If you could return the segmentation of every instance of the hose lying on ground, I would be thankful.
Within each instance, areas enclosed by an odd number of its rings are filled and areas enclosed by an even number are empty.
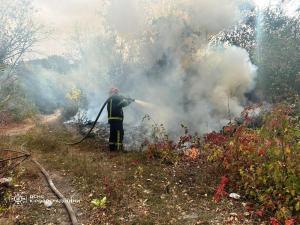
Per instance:
[[[49,185],[51,189],[56,195],[63,203],[67,211],[72,223],[72,225],[79,225],[76,215],[70,204],[62,194],[58,191],[50,177],[46,170],[44,169],[42,165],[32,158],[31,161],[35,163],[39,168],[45,177],[47,182]],[[17,153],[21,154],[23,154],[18,156],[6,158],[7,159],[1,159],[0,162],[12,161],[14,160],[21,159],[20,161],[14,164],[3,171],[0,172],[0,175],[4,175],[8,170],[10,171],[14,169],[19,165],[32,156],[29,152],[22,150],[24,151],[19,151],[7,149],[3,149],[0,151],[4,151]]]
[[[100,116],[101,115],[104,108],[108,102],[111,98],[110,96],[104,103],[101,108],[93,124],[92,125],[92,126],[86,135],[80,140],[76,142],[72,143],[67,143],[65,144],[71,145],[75,145],[80,143],[86,139],[92,131],[94,128]]]
[[[42,166],[42,165],[35,160],[33,159],[30,160],[35,163],[39,168],[45,177],[51,189],[60,200],[62,201],[66,208],[68,213],[71,220],[72,225],[79,225],[78,221],[76,217],[76,215],[73,209],[70,204],[64,196],[58,191],[48,173]]]

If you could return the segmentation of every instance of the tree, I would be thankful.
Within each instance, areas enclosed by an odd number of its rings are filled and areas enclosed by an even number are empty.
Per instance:
[[[259,78],[258,83],[270,101],[275,102],[285,100],[294,101],[294,97],[300,93],[297,81],[298,74],[300,70],[300,18],[299,14],[293,17],[288,17],[280,8],[275,10],[268,10],[264,13],[263,36],[260,45],[258,46],[259,50],[257,60]]]
[[[0,0],[0,69],[1,67],[0,76],[1,87],[8,85],[12,83],[14,79],[12,76],[14,70],[24,54],[31,50],[34,44],[38,39],[38,35],[41,27],[35,24],[32,17],[34,13],[34,8],[29,0],[12,0],[8,1],[4,0]]]
[[[41,33],[41,26],[37,25],[33,20],[33,16],[35,11],[30,0],[0,0],[0,116],[5,122],[7,119],[7,114],[15,120],[21,120],[28,116],[33,114],[34,108],[27,98],[19,83],[17,82],[16,69],[20,61],[26,53],[30,51],[39,38]]]
[[[269,8],[265,9],[261,12],[250,8],[245,11],[245,19],[235,26],[222,33],[215,38],[216,44],[221,42],[242,47],[246,49],[249,53],[252,61],[258,68],[257,88],[264,94],[264,98],[269,101],[274,102],[285,100],[294,101],[300,93],[299,83],[300,59],[300,16],[299,12],[293,16],[288,16],[282,7],[278,6],[277,8]]]

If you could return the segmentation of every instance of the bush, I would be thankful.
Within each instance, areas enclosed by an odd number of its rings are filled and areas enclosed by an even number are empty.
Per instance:
[[[62,117],[64,121],[67,121],[75,117],[76,122],[80,123],[82,122],[86,122],[87,120],[85,110],[82,110],[87,107],[87,101],[86,97],[80,89],[76,88],[72,88],[66,95],[66,102],[64,108],[63,107]]]
[[[155,123],[152,127],[152,140],[149,144],[148,142],[146,153],[148,158],[151,159],[159,159],[163,162],[173,164],[177,162],[178,155],[175,150],[176,150],[174,143],[169,138],[163,125],[159,125]]]
[[[244,123],[239,126],[231,126],[225,127],[226,133],[213,133],[206,135],[205,142],[205,150],[210,152],[209,160],[222,168],[226,176],[229,177],[231,187],[235,190],[239,190],[247,197],[259,203],[261,207],[261,211],[273,214],[280,220],[286,220],[294,215],[299,217],[300,207],[300,167],[299,163],[300,157],[300,136],[299,121],[291,108],[285,105],[277,105],[270,112],[265,115],[263,126],[258,129],[249,129],[248,125],[250,121],[247,111],[244,112]]]
[[[276,216],[271,221],[285,221],[285,224],[294,224],[290,222],[300,218],[300,167],[299,163],[300,157],[300,132],[299,117],[295,108],[282,104],[273,107],[270,111],[266,112],[262,116],[262,122],[259,127],[253,127],[253,119],[249,116],[253,113],[253,108],[248,108],[242,113],[243,121],[241,124],[230,124],[226,126],[219,132],[213,132],[205,135],[203,142],[197,134],[191,135],[184,125],[185,133],[179,139],[177,143],[170,140],[164,127],[155,123],[153,125],[151,142],[148,143],[146,153],[149,158],[155,158],[165,162],[174,164],[180,161],[186,162],[186,158],[189,162],[197,160],[211,168],[210,174],[219,174],[222,178],[214,197],[216,201],[227,193],[224,189],[228,187],[234,192],[239,192],[250,201],[255,202],[258,210],[256,214],[259,216],[267,215]]]
[[[158,124],[154,121],[147,115],[144,119],[152,120],[153,124],[152,126],[151,141],[147,144],[147,148],[146,153],[148,158],[153,159],[159,159],[163,162],[170,164],[175,164],[179,162],[179,160],[188,161],[194,161],[198,159],[200,155],[199,149],[200,145],[200,139],[198,134],[193,135],[189,134],[189,130],[186,126],[182,125],[181,126],[184,130],[184,134],[179,138],[177,142],[171,140],[163,124]]]
[[[77,114],[79,109],[77,105],[73,104],[67,104],[63,109],[62,113],[62,117],[63,121],[67,121],[69,120]]]
[[[2,124],[8,123],[13,121],[18,122],[23,120],[27,118],[33,117],[37,112],[37,110],[34,104],[29,100],[24,92],[21,88],[18,83],[15,83],[10,86],[5,87],[1,87],[0,92],[0,98],[3,99],[8,99],[3,102],[3,103],[0,108],[0,116],[2,115]],[[7,118],[3,118],[4,116]]]

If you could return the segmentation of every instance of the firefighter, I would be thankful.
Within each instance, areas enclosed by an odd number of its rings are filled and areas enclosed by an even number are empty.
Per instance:
[[[123,112],[123,107],[125,107],[132,103],[135,99],[128,98],[122,97],[124,96],[119,95],[119,90],[116,88],[111,88],[109,93],[111,98],[110,99],[107,104],[108,118],[108,122],[110,126],[109,149],[112,151],[119,150],[123,150],[123,135],[124,137],[123,121],[124,117]]]

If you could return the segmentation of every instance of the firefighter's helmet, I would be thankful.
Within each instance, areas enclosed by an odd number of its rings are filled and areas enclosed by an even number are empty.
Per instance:
[[[109,92],[110,95],[117,94],[119,93],[119,89],[115,87],[112,87]]]

